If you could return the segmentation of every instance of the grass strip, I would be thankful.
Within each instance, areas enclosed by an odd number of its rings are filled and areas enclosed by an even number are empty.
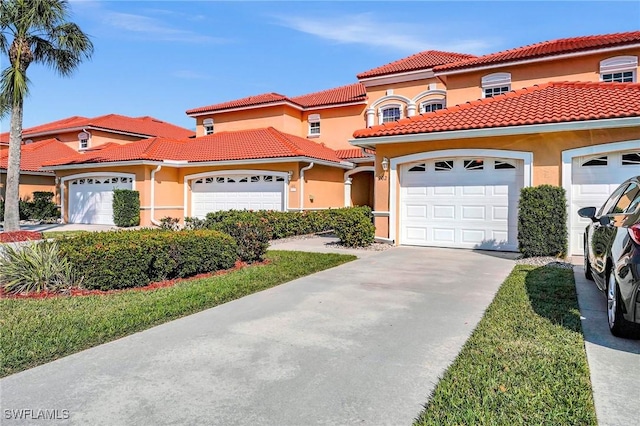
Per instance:
[[[548,266],[542,267],[518,265],[503,284],[477,327],[454,362],[448,369],[434,390],[429,401],[414,424],[421,425],[597,425],[587,361],[572,270]]]
[[[187,315],[272,287],[312,273],[333,267],[357,258],[349,255],[275,251],[269,251],[267,257],[272,262],[266,265],[250,267],[219,276],[183,282],[173,287],[149,291],[132,291],[100,296],[64,297],[45,299],[0,299],[0,329],[1,375],[6,376],[151,327]]]

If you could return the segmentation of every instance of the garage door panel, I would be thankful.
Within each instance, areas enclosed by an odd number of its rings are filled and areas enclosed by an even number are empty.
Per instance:
[[[97,224],[114,225],[112,204],[113,200],[113,189],[132,189],[134,179],[125,177],[114,177],[106,175],[89,178],[81,178],[73,180],[69,182],[69,215],[68,219],[69,223]]]
[[[516,169],[506,170],[494,170],[488,167],[484,170],[466,170],[462,167],[463,158],[450,159],[454,166],[450,171],[435,172],[435,160],[425,163],[425,170],[411,173],[407,170],[412,166],[403,168],[401,178],[401,224],[400,243],[413,245],[490,249],[517,250],[517,205],[523,181],[521,163]],[[407,181],[411,187],[404,186]],[[484,163],[492,165],[493,161]]]

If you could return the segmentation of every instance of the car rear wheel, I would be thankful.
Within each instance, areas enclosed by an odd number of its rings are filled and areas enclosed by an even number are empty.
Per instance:
[[[606,296],[607,294],[607,311],[609,327],[612,334],[619,337],[626,337],[629,332],[629,323],[624,319],[620,299],[620,294],[617,281],[612,270],[609,274]]]
[[[590,265],[589,256],[589,255],[586,242],[585,241],[584,248],[584,274],[586,279],[589,280],[594,281]]]

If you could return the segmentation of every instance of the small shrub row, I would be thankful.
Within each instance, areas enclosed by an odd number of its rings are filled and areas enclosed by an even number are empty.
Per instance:
[[[200,273],[211,272],[232,267],[237,259],[237,245],[231,236],[213,230],[200,230],[173,232],[158,230],[142,229],[144,230],[90,233],[59,240],[61,254],[67,257],[73,266],[84,274],[84,286],[89,289],[105,290],[144,286],[156,281],[190,276]]]
[[[283,238],[333,230],[344,245],[351,247],[369,246],[374,240],[375,234],[375,228],[372,223],[371,209],[365,206],[314,211],[292,212],[233,210],[208,213],[205,219],[187,218],[185,222],[187,229],[215,229],[230,233],[230,229],[234,224],[247,223],[262,227],[258,234],[267,233],[266,240]],[[233,232],[239,233],[240,239],[244,239],[240,231],[234,230]],[[242,242],[236,236],[238,241],[241,246]]]
[[[541,186],[523,188],[520,195],[518,221],[518,239],[520,251],[524,257],[545,256],[561,256],[567,253],[568,240],[567,217],[567,202],[565,188],[548,185],[539,185]]]
[[[20,220],[54,220],[60,218],[60,211],[57,206],[52,200],[54,195],[53,192],[37,191],[33,193],[33,199],[27,197],[19,200],[19,216]],[[4,221],[5,200],[0,200],[0,221]]]
[[[115,189],[114,191],[112,204],[113,210],[113,216],[114,224],[119,227],[129,227],[138,226],[140,223],[140,200],[138,191],[123,189]]]

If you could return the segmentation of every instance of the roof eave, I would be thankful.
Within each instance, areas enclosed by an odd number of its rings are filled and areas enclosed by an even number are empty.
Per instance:
[[[434,77],[434,73],[432,68],[426,68],[428,69],[423,69],[411,71],[385,74],[383,75],[359,78],[359,81],[366,87],[370,87],[395,83],[412,81],[426,79]]]
[[[640,117],[620,118],[552,123],[476,129],[460,130],[387,136],[375,136],[350,139],[349,143],[354,146],[368,148],[381,144],[387,144],[413,142],[425,142],[439,140],[491,137],[541,133],[618,128],[633,127],[640,127]]]
[[[536,58],[518,60],[516,61],[511,61],[499,62],[492,64],[481,65],[442,71],[435,70],[434,75],[438,77],[443,76],[452,75],[498,68],[512,66],[562,59],[596,54],[629,49],[640,48],[640,43],[639,43],[629,45],[617,46],[607,48],[591,50],[585,50],[576,52],[568,53],[553,54]]]
[[[254,105],[249,105],[240,107],[226,108],[214,109],[203,111],[191,113],[186,112],[186,115],[190,117],[196,117],[218,113],[222,113],[255,109],[264,108],[283,105],[287,105],[295,109],[302,111],[304,109],[301,106],[292,102],[281,100],[282,101],[267,102]]]

